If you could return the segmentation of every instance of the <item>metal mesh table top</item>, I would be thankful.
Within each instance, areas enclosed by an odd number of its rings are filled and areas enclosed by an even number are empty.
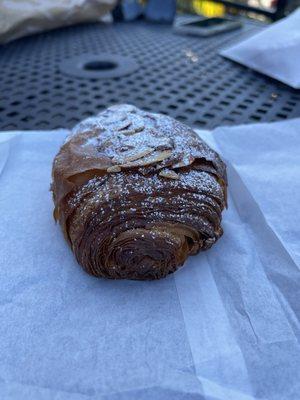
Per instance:
[[[242,31],[234,31],[207,38],[174,35],[170,26],[152,24],[141,21],[132,23],[117,23],[112,25],[90,24],[64,28],[22,39],[7,45],[0,47],[0,130],[69,128],[81,120],[98,112],[107,106],[118,103],[130,103],[144,109],[168,114],[192,126],[209,129],[222,125],[229,125],[262,121],[271,121],[300,116],[300,92],[292,89],[287,86],[225,59],[218,55],[219,49],[234,41],[257,31],[261,27],[249,22],[245,23]],[[62,62],[72,57],[91,53],[95,54],[110,53],[116,55],[130,57],[137,63],[138,69],[126,76],[104,79],[75,77],[64,74],[60,67]]]

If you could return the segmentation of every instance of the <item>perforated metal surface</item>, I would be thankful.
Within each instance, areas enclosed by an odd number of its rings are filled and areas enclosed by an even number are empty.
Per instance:
[[[271,121],[300,116],[300,93],[286,86],[224,59],[217,55],[218,50],[232,40],[236,40],[260,28],[248,23],[242,31],[236,31],[204,39],[174,35],[170,27],[140,22],[136,23],[121,23],[110,26],[94,24],[66,28],[20,40],[0,48],[0,130],[23,129],[49,129],[61,127],[71,127],[80,120],[87,117],[112,104],[125,102],[134,104],[142,108],[165,113],[194,126],[212,128],[221,125],[238,124],[259,121]],[[103,52],[132,57],[140,67],[130,75],[118,78],[102,79],[83,79],[65,75],[60,70],[59,66],[62,61],[74,56],[91,53],[99,54]]]

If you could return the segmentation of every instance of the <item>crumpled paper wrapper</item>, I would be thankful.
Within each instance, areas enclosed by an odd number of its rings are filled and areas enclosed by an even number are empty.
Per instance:
[[[101,20],[103,16],[113,9],[117,0],[6,0],[0,2],[0,43],[5,43],[18,38],[36,33],[64,26],[87,22],[96,22]]]
[[[271,25],[260,32],[230,47],[225,49],[219,53],[223,56],[280,81],[296,89],[300,89],[300,8],[299,8],[287,17]]]
[[[300,331],[299,326],[300,304],[299,240],[300,118],[284,122],[224,128],[201,135],[222,154],[228,164],[229,186],[229,207],[223,218],[224,235],[210,250],[190,258],[182,269],[165,279],[153,282],[111,281],[88,276],[77,264],[52,216],[53,206],[49,189],[52,159],[66,136],[66,131],[14,133],[0,136],[0,265],[0,360],[0,399],[87,400],[93,399],[118,400],[200,400],[298,400],[300,391]]]

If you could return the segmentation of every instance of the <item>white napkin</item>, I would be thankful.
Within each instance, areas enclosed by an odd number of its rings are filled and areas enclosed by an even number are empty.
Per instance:
[[[255,70],[280,81],[294,88],[300,88],[300,7],[287,17],[271,25],[262,31],[220,52],[221,55]]]
[[[300,172],[299,167],[300,119],[281,123],[253,125],[219,129],[204,138],[217,147],[228,162],[229,182],[229,207],[223,218],[224,236],[209,250],[189,259],[181,270],[165,279],[154,282],[112,281],[93,278],[81,270],[52,217],[52,202],[49,190],[52,159],[66,136],[66,132],[20,133],[0,137],[0,395],[0,399],[65,400],[154,400],[297,400],[300,391],[299,264],[299,190]]]

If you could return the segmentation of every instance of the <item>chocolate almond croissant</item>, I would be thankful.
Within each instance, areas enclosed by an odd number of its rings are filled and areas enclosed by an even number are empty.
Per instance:
[[[226,177],[226,167],[216,152],[209,148],[190,128],[168,116],[146,112],[130,105],[118,105],[109,108],[95,117],[87,119],[76,126],[54,159],[52,188],[55,207],[54,216],[59,223],[78,261],[88,273],[99,277],[147,280],[161,278],[173,272],[182,265],[188,256],[210,248],[222,234],[221,213],[226,203],[227,182]]]

